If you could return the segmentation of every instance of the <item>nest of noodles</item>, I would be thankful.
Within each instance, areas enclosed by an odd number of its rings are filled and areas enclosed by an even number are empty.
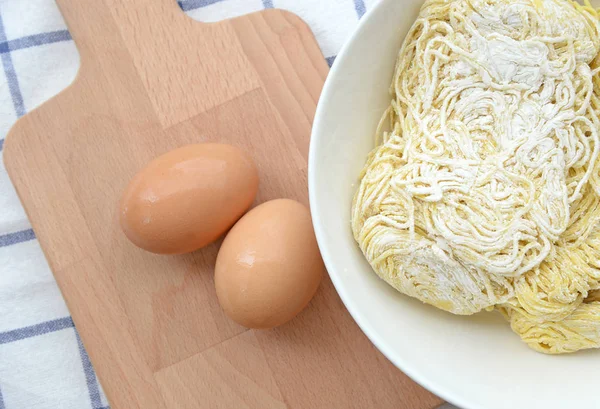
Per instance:
[[[531,348],[544,353],[562,353],[600,347],[600,290],[600,250],[600,167],[599,162],[600,64],[600,34],[599,13],[587,3],[583,5],[566,0],[426,0],[400,51],[391,88],[391,102],[376,131],[377,146],[368,156],[353,203],[352,226],[355,239],[376,273],[396,290],[451,313],[466,315],[497,308],[509,320],[511,327]]]

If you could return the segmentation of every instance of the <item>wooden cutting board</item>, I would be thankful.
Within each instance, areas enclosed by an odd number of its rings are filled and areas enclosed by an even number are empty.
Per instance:
[[[156,256],[137,249],[125,239],[117,224],[117,200],[132,175],[155,156],[188,143],[219,141],[241,146],[257,160],[261,181],[257,203],[285,196],[307,204],[307,157],[310,131],[315,108],[328,68],[308,26],[295,15],[281,10],[270,10],[214,24],[202,24],[189,19],[172,0],[58,0],[81,56],[81,70],[72,86],[19,121],[10,132],[4,147],[5,163],[73,317],[113,409],[280,408],[360,408],[429,409],[442,402],[407,378],[377,351],[352,321],[327,278],[308,309],[287,325],[271,331],[249,331],[228,320],[218,305],[213,284],[213,266],[219,243],[185,256]]]

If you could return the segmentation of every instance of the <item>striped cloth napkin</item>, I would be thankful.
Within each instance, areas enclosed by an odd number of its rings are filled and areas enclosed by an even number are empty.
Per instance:
[[[0,409],[105,409],[109,407],[65,304],[29,223],[6,173],[3,162],[0,157]],[[0,71],[0,152],[6,134],[16,120],[65,88],[74,78],[79,66],[79,55],[54,0],[0,0],[0,56],[2,63]],[[378,0],[184,0],[179,3],[182,9],[192,17],[201,21],[215,21],[267,8],[277,7],[287,9],[300,15],[311,27],[329,64],[333,64],[336,54],[361,17]]]

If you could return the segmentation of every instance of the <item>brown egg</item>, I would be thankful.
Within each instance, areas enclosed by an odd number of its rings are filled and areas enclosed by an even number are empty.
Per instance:
[[[136,245],[150,252],[164,254],[179,254],[193,251],[209,244],[223,234],[240,218],[253,202],[258,188],[258,177],[257,168],[251,158],[240,149],[230,145],[209,143],[189,145],[166,153],[153,160],[132,179],[122,197],[120,205],[120,224],[127,237]]]
[[[292,319],[308,304],[319,286],[324,268],[314,233],[309,212],[303,205],[295,201],[286,199],[279,199],[264,203],[253,209],[238,221],[225,238],[217,257],[215,272],[215,282],[217,295],[221,305],[228,316],[241,325],[251,328],[271,328],[282,324]]]

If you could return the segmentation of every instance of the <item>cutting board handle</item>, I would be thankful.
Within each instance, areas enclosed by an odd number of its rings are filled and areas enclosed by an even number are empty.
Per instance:
[[[275,32],[287,27],[297,29],[299,19],[290,17],[289,13],[270,11],[267,20],[265,11],[251,20],[243,19],[236,23],[230,20],[218,23],[200,23],[187,16],[174,0],[57,0],[80,54],[80,69],[72,87],[102,90],[102,95],[90,95],[89,98],[106,98],[108,93],[123,92],[123,96],[117,105],[110,108],[111,112],[119,112],[126,117],[132,115],[126,111],[141,109],[142,105],[132,97],[136,86],[144,87],[158,123],[165,128],[186,120],[193,116],[259,87],[261,83],[248,56],[257,54],[262,58],[268,51]],[[235,29],[244,29],[249,33],[240,40]],[[117,90],[108,88],[107,84],[119,84]],[[252,46],[248,52],[243,43],[247,40]],[[99,82],[106,84],[101,89],[92,85]],[[252,28],[255,20],[260,24],[260,29]],[[260,42],[261,36],[267,37],[269,42]],[[129,108],[124,109],[125,101],[129,103]],[[309,27],[302,26],[307,32]]]
[[[192,24],[199,25],[204,24],[191,20],[181,9],[176,0],[56,0],[65,21],[82,57],[82,62],[87,58],[91,58],[102,55],[102,39],[106,38],[113,41],[117,31],[121,40],[129,47],[143,47],[159,38],[167,36],[174,36],[173,27],[180,27]],[[107,26],[105,22],[113,20],[114,25]],[[108,44],[108,40],[105,44],[107,49],[114,45]]]

